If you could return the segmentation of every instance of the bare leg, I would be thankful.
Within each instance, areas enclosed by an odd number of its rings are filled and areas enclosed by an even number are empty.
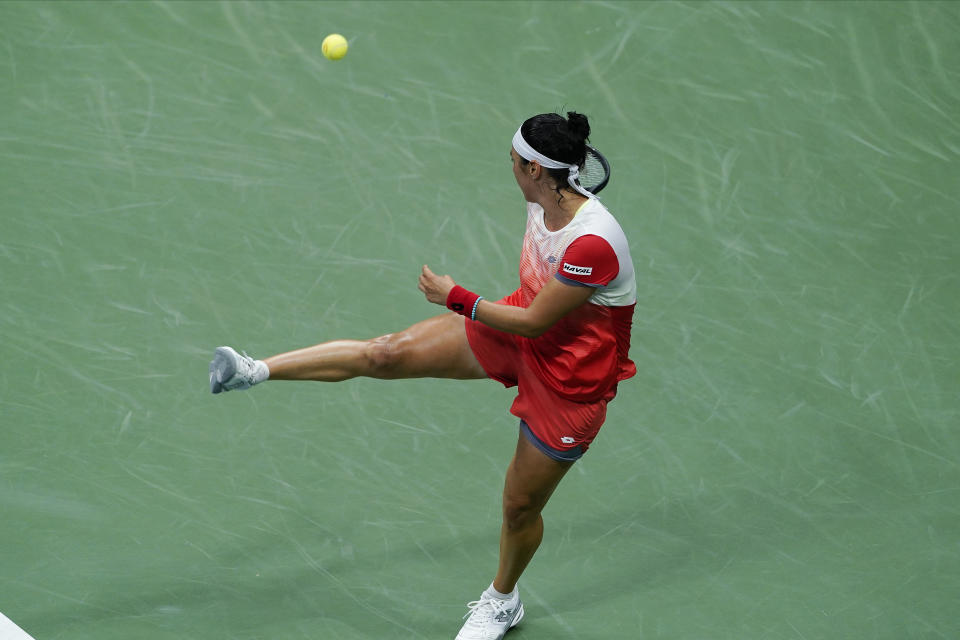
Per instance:
[[[487,376],[473,354],[466,337],[463,317],[452,312],[422,321],[401,332],[363,341],[343,340],[329,342],[266,358],[271,380],[309,380],[333,382],[360,376],[388,379],[426,377],[465,379],[479,379]]]
[[[573,463],[556,461],[543,454],[521,434],[516,451],[507,471],[503,496],[503,522],[501,532],[499,566],[493,585],[500,593],[511,593],[524,570],[540,545],[543,534],[543,523],[541,512],[558,484]]]

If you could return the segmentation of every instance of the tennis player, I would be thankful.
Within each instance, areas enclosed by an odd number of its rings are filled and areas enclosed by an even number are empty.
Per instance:
[[[604,421],[607,405],[615,397],[618,383],[637,372],[627,353],[636,294],[635,276],[626,238],[615,218],[578,179],[586,158],[590,124],[584,115],[569,111],[566,118],[558,114],[541,114],[526,120],[514,135],[510,152],[514,177],[527,203],[527,223],[520,264],[520,288],[496,303],[457,285],[450,276],[436,274],[424,265],[417,285],[427,300],[456,312],[432,317],[405,330],[364,341],[345,340],[329,342],[256,361],[228,347],[217,347],[210,369],[211,392],[245,389],[267,380],[339,381],[359,376],[387,379],[426,377],[465,379],[491,378],[519,390],[510,411],[520,419],[518,442],[505,476],[499,563],[494,579],[478,600],[468,604],[467,618],[456,640],[500,640],[525,615],[516,584],[541,542],[544,530],[541,512],[563,476],[587,450]]]

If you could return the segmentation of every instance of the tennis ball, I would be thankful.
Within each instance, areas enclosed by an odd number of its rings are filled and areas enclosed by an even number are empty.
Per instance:
[[[347,40],[341,34],[330,34],[322,41],[322,52],[325,57],[331,60],[338,60],[342,58],[346,55],[348,48]]]

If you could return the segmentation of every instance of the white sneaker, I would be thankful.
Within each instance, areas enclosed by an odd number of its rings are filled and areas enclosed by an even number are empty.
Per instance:
[[[524,616],[524,608],[516,591],[510,600],[502,600],[492,597],[485,591],[481,596],[480,600],[468,603],[470,611],[464,616],[467,620],[456,637],[456,640],[501,640],[509,629],[517,625]]]
[[[264,362],[251,358],[245,354],[241,355],[229,346],[222,346],[215,349],[214,357],[210,364],[209,371],[209,376],[211,392],[215,394],[231,390],[243,390],[265,380],[269,377],[269,370]]]

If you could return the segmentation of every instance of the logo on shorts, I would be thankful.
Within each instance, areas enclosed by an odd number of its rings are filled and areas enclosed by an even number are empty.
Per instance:
[[[565,262],[563,264],[563,271],[572,275],[584,276],[588,276],[592,274],[592,267],[585,267],[573,265]]]
[[[565,437],[561,437],[561,442],[565,444],[572,444],[576,442],[575,438],[567,436],[563,436]]]

